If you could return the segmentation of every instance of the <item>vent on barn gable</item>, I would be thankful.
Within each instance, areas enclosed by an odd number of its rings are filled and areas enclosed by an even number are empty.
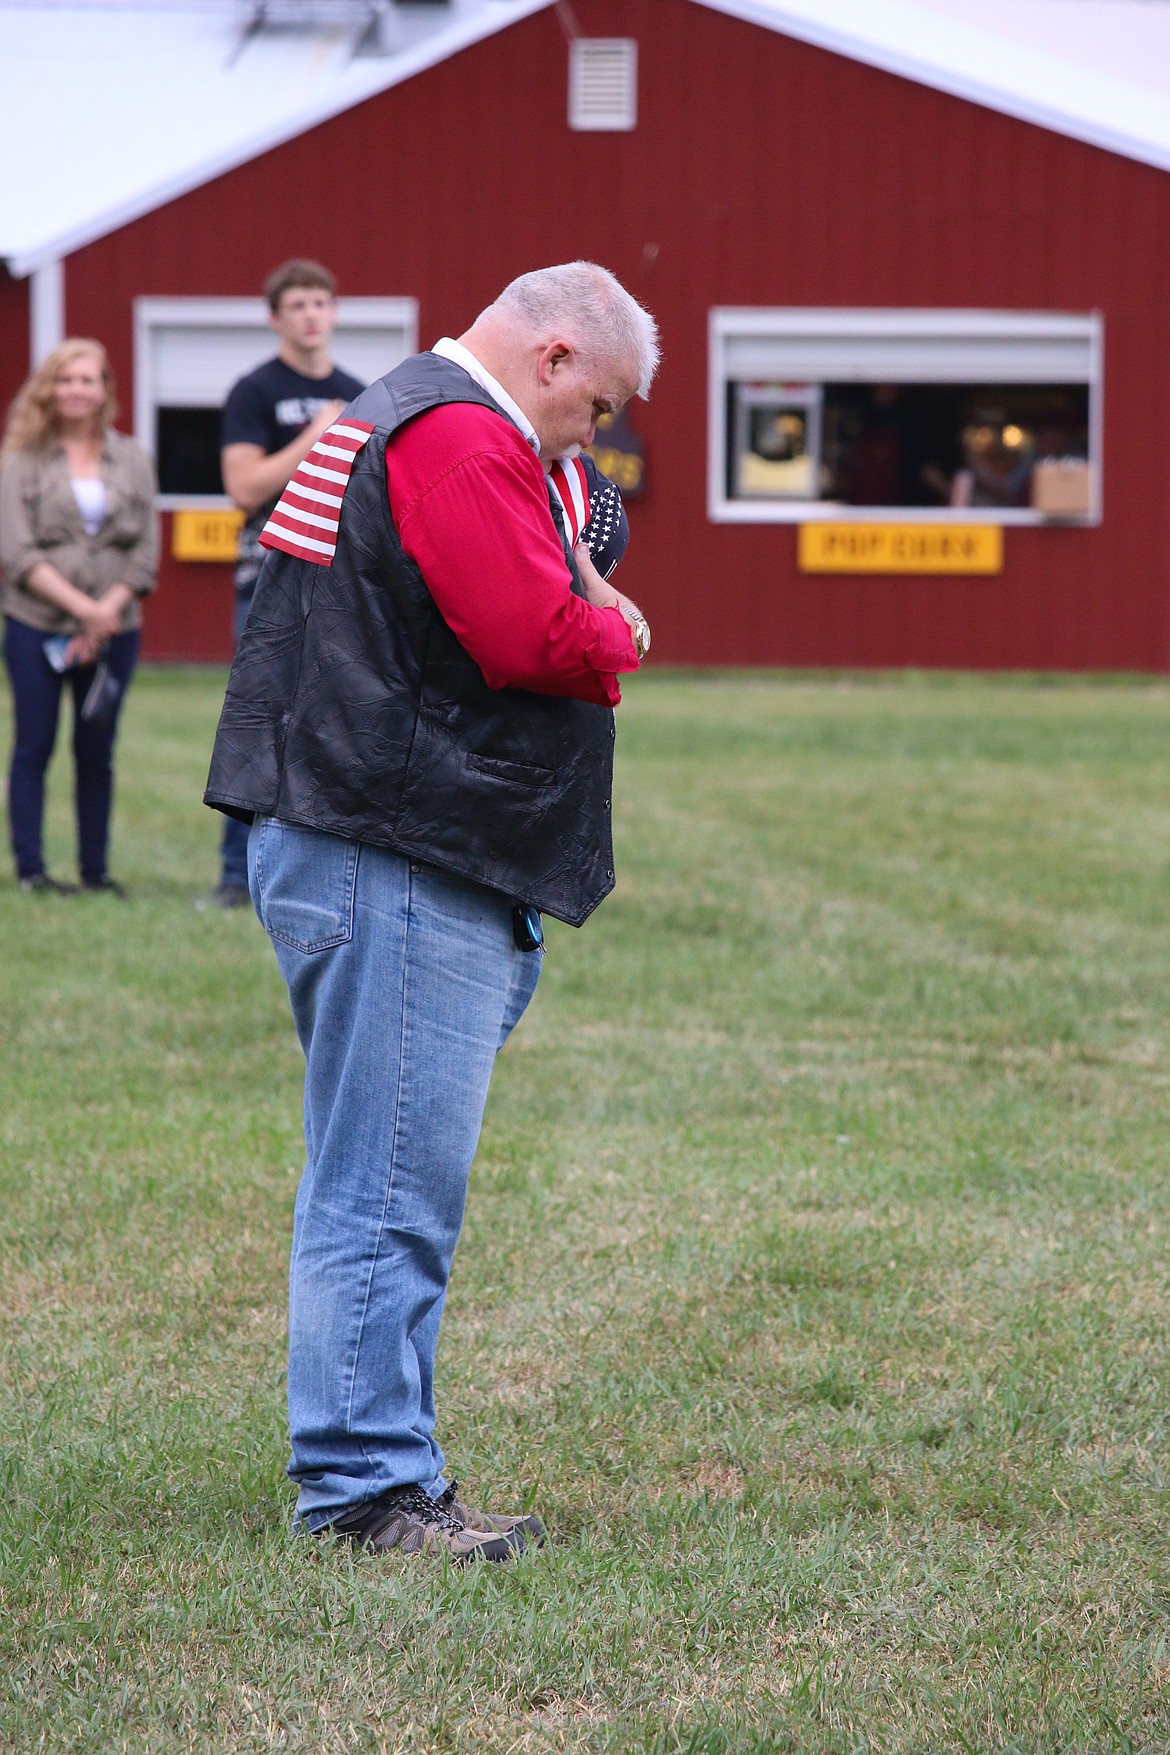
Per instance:
[[[578,38],[570,43],[569,126],[576,131],[627,131],[635,128],[637,105],[637,44],[634,39]]]

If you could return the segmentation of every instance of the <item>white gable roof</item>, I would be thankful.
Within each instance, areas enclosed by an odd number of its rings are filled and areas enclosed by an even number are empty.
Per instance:
[[[457,0],[448,8],[412,9],[424,34],[391,56],[353,56],[359,24],[331,28],[265,30],[244,38],[247,8],[139,5],[111,0],[102,5],[45,3],[32,7],[0,0],[0,256],[17,276],[33,271],[412,75],[547,4],[549,0]]]
[[[1170,170],[1170,0],[700,0],[721,11],[1142,162]]]
[[[241,44],[240,16],[219,8],[135,6],[134,0],[106,0],[103,6],[47,0],[33,6],[0,0],[0,254],[18,276],[30,272],[536,11],[553,0],[455,0],[424,26],[429,33],[390,56],[353,58],[354,29],[262,31]],[[1161,168],[1170,169],[1170,0],[693,0],[736,17]]]

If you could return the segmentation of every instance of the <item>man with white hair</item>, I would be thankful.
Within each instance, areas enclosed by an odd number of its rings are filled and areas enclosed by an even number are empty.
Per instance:
[[[261,541],[270,550],[233,668],[215,746],[205,801],[249,822],[249,882],[254,903],[275,948],[305,1056],[306,1167],[297,1197],[290,1281],[289,1409],[299,1525],[380,1550],[445,1551],[457,1560],[503,1560],[544,1538],[538,1518],[478,1512],[460,1500],[434,1436],[433,1368],[441,1315],[494,1057],[533,995],[543,948],[540,911],[579,926],[613,886],[610,782],[619,673],[636,669],[650,644],[646,620],[573,543],[585,518],[571,459],[592,440],[598,419],[648,391],[659,355],[654,321],[605,269],[575,262],[516,279],[457,342],[447,338],[370,386],[316,442],[274,510]],[[545,470],[570,481],[559,495]]]

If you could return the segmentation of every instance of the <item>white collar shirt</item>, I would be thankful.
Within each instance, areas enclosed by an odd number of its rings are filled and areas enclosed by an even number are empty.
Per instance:
[[[514,422],[533,451],[539,456],[540,442],[534,427],[517,403],[465,346],[455,340],[444,336],[435,344],[431,351],[461,367],[485,391]]]

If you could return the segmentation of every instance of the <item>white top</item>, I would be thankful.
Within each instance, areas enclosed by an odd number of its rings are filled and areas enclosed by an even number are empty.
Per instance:
[[[107,498],[105,484],[100,478],[71,478],[71,486],[86,533],[90,536],[96,535],[106,514]]]
[[[466,347],[451,338],[443,337],[433,346],[432,352],[461,366],[499,405],[513,420],[532,449],[539,455],[540,441],[535,429],[521,408]]]

